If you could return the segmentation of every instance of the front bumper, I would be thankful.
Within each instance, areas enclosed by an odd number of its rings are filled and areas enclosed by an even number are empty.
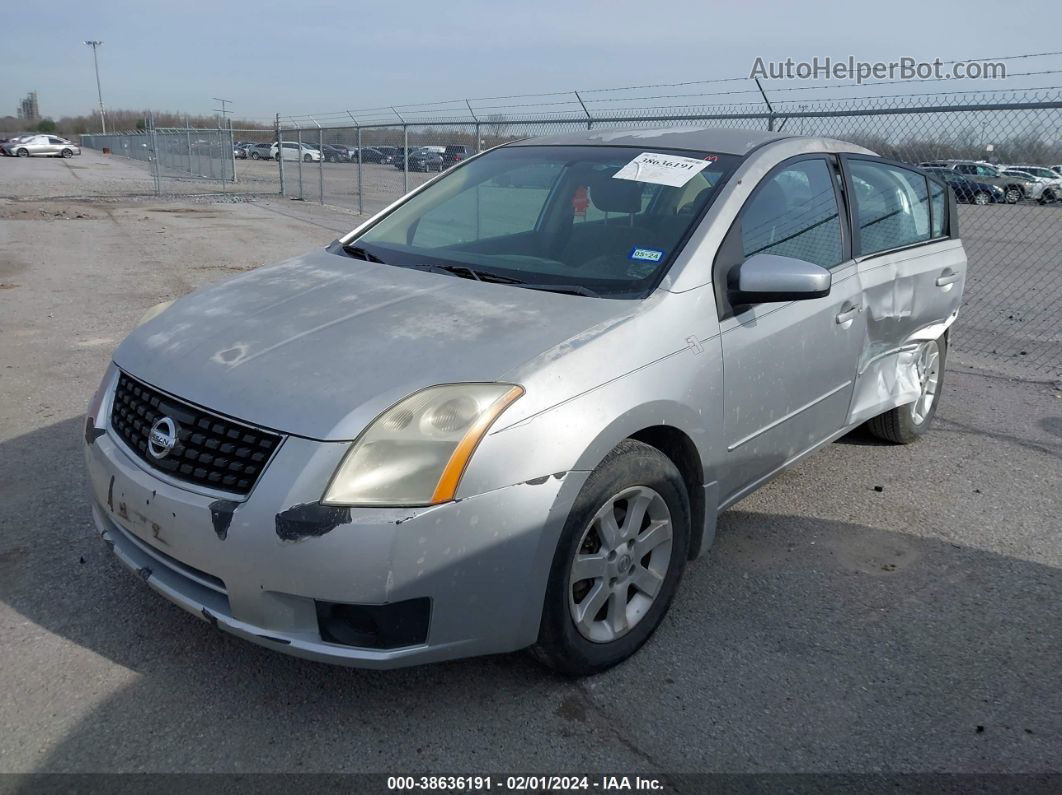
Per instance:
[[[535,642],[553,552],[570,507],[588,473],[574,472],[507,487],[452,503],[424,508],[350,510],[350,519],[318,535],[309,533],[293,541],[289,526],[280,534],[280,516],[295,506],[316,502],[347,445],[287,437],[246,500],[234,503],[163,480],[138,459],[106,428],[86,436],[85,450],[95,525],[120,560],[166,598],[212,625],[257,644],[300,657],[352,666],[388,668],[519,649]],[[426,642],[394,649],[362,648],[323,641],[318,625],[317,602],[382,606],[425,597],[432,602]]]

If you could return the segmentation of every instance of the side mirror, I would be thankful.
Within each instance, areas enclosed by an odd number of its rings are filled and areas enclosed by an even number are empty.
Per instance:
[[[832,278],[830,271],[817,265],[791,257],[762,253],[753,255],[728,273],[728,293],[731,304],[735,306],[771,302],[783,302],[812,299],[826,296],[830,293]]]

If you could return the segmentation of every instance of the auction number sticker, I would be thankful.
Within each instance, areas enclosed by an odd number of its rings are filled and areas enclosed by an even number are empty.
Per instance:
[[[711,163],[706,160],[674,155],[644,152],[625,165],[613,175],[613,178],[677,187],[682,187]]]

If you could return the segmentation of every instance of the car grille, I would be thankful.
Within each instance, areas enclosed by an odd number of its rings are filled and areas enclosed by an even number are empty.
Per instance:
[[[122,372],[118,381],[111,413],[111,426],[120,439],[151,467],[188,483],[242,495],[249,493],[282,438],[279,434],[250,426],[212,413],[148,386]],[[167,416],[175,423],[177,440],[171,451],[162,458],[156,458],[148,451],[148,436],[155,421]]]

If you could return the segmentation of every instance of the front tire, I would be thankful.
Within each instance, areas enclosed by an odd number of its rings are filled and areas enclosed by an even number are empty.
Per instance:
[[[28,150],[24,148],[19,148],[17,151],[17,157],[28,157],[29,155]]]
[[[912,403],[897,407],[869,420],[866,425],[871,434],[878,438],[898,444],[910,444],[925,434],[936,412],[943,380],[947,346],[946,336],[939,339],[923,342],[918,349],[916,363],[921,390],[919,397]]]
[[[989,204],[991,200],[991,197],[987,193],[982,191],[978,191],[973,198],[973,202],[974,204],[983,206]]]
[[[255,152],[250,155],[251,160],[256,160],[260,159],[260,158],[259,154]]]
[[[669,458],[651,446],[629,439],[617,446],[590,475],[574,504],[563,529],[551,568],[538,640],[530,652],[544,664],[566,675],[583,676],[603,671],[623,661],[641,647],[661,622],[677,589],[688,556],[691,514],[688,494],[681,473]]]
[[[69,158],[73,156],[73,151],[68,148],[64,148],[61,152],[61,158]]]

